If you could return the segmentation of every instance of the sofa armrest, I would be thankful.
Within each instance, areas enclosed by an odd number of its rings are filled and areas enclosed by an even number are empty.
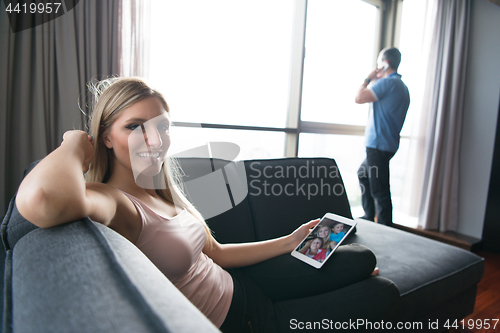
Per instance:
[[[48,229],[36,229],[19,240],[12,252],[12,327],[14,331],[25,332],[37,331],[64,332],[76,331],[81,332],[188,332],[196,331],[207,332],[218,332],[217,328],[187,300],[151,262],[132,244],[111,229],[86,219]]]

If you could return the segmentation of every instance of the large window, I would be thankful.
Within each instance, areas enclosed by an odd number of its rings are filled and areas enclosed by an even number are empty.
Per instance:
[[[208,141],[231,141],[241,148],[239,159],[274,158],[287,156],[314,157],[322,156],[335,158],[343,177],[354,215],[362,215],[360,190],[357,179],[357,170],[365,155],[364,132],[370,105],[356,105],[353,97],[366,75],[375,67],[377,55],[383,45],[398,45],[397,35],[411,42],[402,44],[403,61],[400,71],[410,88],[413,106],[415,104],[413,70],[419,71],[413,59],[419,46],[409,32],[416,22],[405,17],[408,23],[401,32],[393,19],[401,14],[392,1],[385,4],[383,0],[211,0],[151,1],[150,70],[149,79],[165,96],[172,110],[172,117],[176,125],[172,131],[173,143],[179,151],[186,150]],[[406,193],[409,176],[409,152],[413,143],[411,136],[412,117],[410,114],[403,130],[400,149],[391,162],[391,184],[396,217],[408,206]],[[411,18],[412,9],[403,14]]]
[[[405,0],[402,12],[399,47],[402,54],[402,61],[399,70],[403,75],[403,79],[409,88],[411,100],[410,106],[402,132],[402,147],[394,158],[398,160],[392,163],[397,166],[398,179],[401,189],[398,199],[394,206],[395,214],[400,224],[404,224],[410,227],[417,227],[418,223],[417,218],[421,193],[421,184],[414,179],[420,179],[415,175],[420,172],[415,166],[422,144],[421,138],[425,135],[419,125],[423,110],[423,101],[428,54],[429,41],[432,29],[432,7],[427,1],[413,0]]]
[[[357,171],[365,155],[364,140],[364,136],[331,134],[322,134],[304,133],[300,135],[299,146],[299,151],[298,155],[302,157],[313,157],[318,156],[334,158],[339,168],[350,203],[354,214],[358,216],[363,215],[359,209],[361,206],[361,194],[358,183],[357,176]]]
[[[307,20],[305,44],[306,49],[305,53],[301,119],[305,121],[323,122],[356,125],[365,125],[368,114],[368,105],[358,105],[354,103],[355,90],[363,79],[374,67],[375,54],[378,50],[379,22],[379,9],[375,6],[362,1],[309,0],[307,10]]]
[[[292,23],[294,2],[289,0],[254,0],[248,1],[220,0],[169,0],[151,2],[151,13],[150,78],[151,82],[163,92],[171,108],[174,121],[202,123],[274,127],[286,127],[292,35]]]
[[[272,158],[279,158],[283,157],[283,149],[285,142],[285,133],[277,131],[262,131],[229,129],[203,128],[198,126],[192,127],[175,126],[171,128],[172,153],[181,152],[206,144],[208,142],[230,142],[238,145],[240,150],[237,160]]]
[[[310,133],[300,133],[298,156],[321,156],[334,158],[338,164],[354,215],[363,215],[361,207],[361,193],[357,178],[357,171],[365,155],[363,130],[368,118],[369,104],[357,105],[354,101],[355,93],[368,73],[375,67],[375,60],[379,51],[380,21],[380,8],[364,1],[345,1],[309,0],[308,4],[305,42],[306,52],[304,63],[303,88],[301,113],[302,127]],[[331,124],[326,128],[324,122]],[[325,134],[325,128],[329,134]]]

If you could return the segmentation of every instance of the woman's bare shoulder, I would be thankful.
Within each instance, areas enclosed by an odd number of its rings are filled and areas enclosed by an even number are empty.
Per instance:
[[[114,207],[116,205],[123,205],[130,201],[124,194],[114,187],[107,184],[95,182],[96,183],[86,183],[86,192],[87,198],[91,199],[95,199],[95,203],[99,204],[100,202],[106,206],[105,209]]]
[[[112,186],[101,183],[86,183],[87,195],[90,202],[90,206],[89,217],[93,220],[108,226],[133,242],[138,238],[142,225],[141,220],[141,216],[132,202],[123,192]]]

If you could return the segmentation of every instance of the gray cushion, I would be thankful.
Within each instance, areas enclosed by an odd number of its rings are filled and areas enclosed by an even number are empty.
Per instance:
[[[484,270],[484,260],[475,254],[450,245],[393,228],[362,220],[358,220],[358,232],[345,242],[360,243],[370,248],[375,254],[377,258],[377,264],[380,269],[380,276],[388,278],[395,283],[400,291],[401,299],[399,310],[399,318],[416,318],[450,299],[474,286],[481,280]]]
[[[135,246],[113,231],[86,219],[47,229],[38,229],[31,232],[18,241],[13,250],[13,278],[12,285],[13,307],[13,332],[33,332],[42,330],[48,332],[191,332],[195,324],[201,331],[212,332],[218,331],[158,270]],[[191,320],[188,324],[180,319],[180,313]]]
[[[318,158],[288,158],[286,159],[258,160],[245,161],[249,186],[249,192],[248,199],[253,220],[255,221],[255,232],[257,240],[271,239],[288,234],[304,223],[316,218],[320,218],[329,211],[345,217],[352,218],[349,204],[341,176],[334,159]]]
[[[217,241],[221,243],[236,242],[238,243],[256,241],[252,218],[247,197],[242,200],[238,197],[230,202],[231,209],[225,211],[221,210],[218,214],[210,218],[206,221]],[[238,174],[235,169],[237,165],[224,161],[213,159],[189,158],[179,158],[178,160],[183,170],[184,176],[184,181],[195,180],[223,167],[226,175]],[[209,195],[211,198],[211,204],[217,204],[212,201],[217,201],[217,196],[213,193],[209,192],[198,196],[194,193],[190,193],[190,189],[185,186],[184,190],[191,201],[198,210],[205,216],[214,214],[211,212],[204,213],[204,208],[207,204],[204,195]],[[222,184],[227,187],[226,196],[230,196],[236,195],[238,191],[231,191],[231,186],[228,184]],[[231,181],[231,185],[241,183],[236,179]],[[237,225],[237,232],[234,231]],[[246,186],[246,179],[244,179],[245,184]],[[191,188],[191,191],[196,190]],[[228,203],[221,203],[223,205]]]
[[[15,197],[10,200],[8,211],[5,216],[2,225],[2,235],[4,242],[10,249],[14,248],[17,242],[23,237],[30,232],[39,228],[24,218],[19,212],[15,203]]]
[[[79,221],[48,229],[38,229],[28,234],[17,243],[13,250],[13,276],[12,285],[13,307],[13,332],[33,332],[41,330],[48,332],[129,332],[150,331],[165,332],[169,331],[157,317],[148,313],[148,309],[133,290],[134,288],[116,268],[99,239],[94,236],[86,221]]]
[[[117,261],[126,274],[127,277],[139,292],[141,296],[151,308],[150,311],[154,311],[155,315],[162,320],[169,329],[174,332],[218,332],[217,328],[175,287],[139,249],[123,237],[114,231],[98,223],[94,223],[95,227],[100,231],[109,245],[109,247]]]

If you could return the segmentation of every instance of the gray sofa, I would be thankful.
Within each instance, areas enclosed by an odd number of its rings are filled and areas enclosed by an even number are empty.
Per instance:
[[[4,263],[3,277],[3,332],[213,332],[218,331],[149,261],[137,248],[115,232],[86,218],[50,229],[40,229],[21,217],[12,201],[2,223],[2,238],[5,251],[1,251],[0,257]],[[289,255],[240,269],[242,274],[246,274],[273,299],[275,312],[282,332],[316,327],[359,331],[388,330],[423,332],[445,330],[446,323],[452,324],[455,319],[462,319],[473,311],[477,285],[483,275],[484,263],[481,257],[461,249],[389,227],[358,219],[357,231],[348,237],[345,244],[357,243],[366,246],[365,257],[376,259],[381,275],[349,281],[344,277],[331,277],[332,284],[327,292],[312,290],[310,294],[301,294],[301,288],[290,287],[291,296],[277,294],[269,286],[277,280],[287,284],[287,270],[301,269],[305,281],[313,285],[311,278],[320,273]],[[222,243],[262,240],[285,235],[304,222],[331,212],[351,218],[350,209],[334,159],[307,159],[294,158],[233,162],[221,160],[182,158],[181,163],[185,173],[185,186],[189,196],[205,216],[217,240]],[[294,312],[299,304],[319,304],[316,318],[305,318]],[[333,264],[342,264],[342,250],[331,258]]]

